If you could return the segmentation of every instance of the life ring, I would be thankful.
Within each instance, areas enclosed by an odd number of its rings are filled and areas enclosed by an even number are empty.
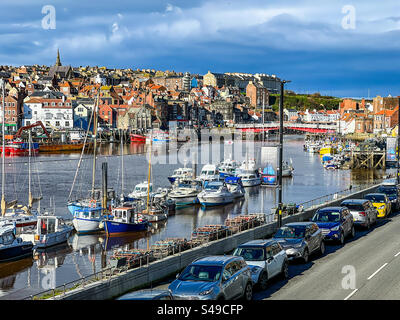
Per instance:
[[[89,202],[89,207],[94,208],[96,207],[96,201],[93,199],[92,198]]]

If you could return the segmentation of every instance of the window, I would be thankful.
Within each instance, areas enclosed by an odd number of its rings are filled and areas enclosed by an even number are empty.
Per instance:
[[[56,121],[55,125],[58,126],[60,126],[60,122],[58,121]]]
[[[30,125],[30,121],[26,121],[26,125],[29,126]]]
[[[281,252],[280,248],[277,243],[276,243],[272,245],[272,253],[275,257],[275,255],[279,254],[280,250]]]
[[[271,245],[267,247],[266,250],[266,257],[267,259],[273,256],[273,252],[272,247]]]
[[[65,124],[66,127],[69,127],[69,121],[66,121]]]

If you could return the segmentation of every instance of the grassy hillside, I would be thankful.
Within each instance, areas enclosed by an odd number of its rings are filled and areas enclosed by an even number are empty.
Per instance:
[[[330,110],[334,109],[337,110],[342,99],[334,97],[326,96],[322,96],[318,94],[302,95],[288,92],[287,94],[285,91],[284,102],[284,108],[293,108],[298,110],[303,111],[307,109],[311,110],[316,109],[316,110],[325,109]],[[270,94],[270,104],[274,110],[279,110],[279,102],[280,94]]]

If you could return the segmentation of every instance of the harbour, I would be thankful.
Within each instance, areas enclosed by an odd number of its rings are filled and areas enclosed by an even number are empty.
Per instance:
[[[227,219],[254,213],[269,213],[277,204],[276,199],[277,189],[268,187],[257,186],[246,188],[244,199],[239,199],[223,206],[204,208],[198,205],[180,208],[165,221],[153,224],[150,233],[137,234],[127,237],[108,237],[103,234],[87,235],[73,234],[63,246],[51,248],[50,252],[43,252],[36,256],[33,261],[21,266],[21,270],[11,274],[7,273],[2,278],[2,299],[20,299],[46,290],[50,286],[58,286],[94,273],[106,267],[115,249],[124,246],[143,250],[159,241],[171,238],[189,239],[195,229],[209,225],[223,225]],[[391,170],[324,170],[319,155],[303,152],[304,136],[285,136],[284,159],[295,158],[293,177],[283,179],[284,204],[290,202],[300,204],[319,197],[351,188],[381,181]],[[59,215],[68,220],[71,216],[66,207],[69,189],[70,190],[79,155],[74,154],[37,156],[34,160],[40,182],[41,194],[52,196],[48,198],[44,197],[40,204],[42,209],[53,207]],[[147,145],[124,144],[125,188],[130,191],[139,183],[147,180],[148,161],[146,159]],[[119,143],[101,144],[98,150],[98,171],[103,162],[108,162],[108,185],[114,187],[118,194],[121,181],[121,152]],[[27,163],[23,158],[7,159],[7,183],[6,194],[14,194],[23,202],[26,191],[21,183],[16,184],[19,175],[26,175]],[[153,188],[170,187],[168,178],[174,170],[180,168],[183,164],[153,164]],[[211,150],[219,150],[220,162],[224,159],[224,143],[211,143]],[[90,190],[89,178],[83,180],[88,182],[81,189]],[[262,146],[262,142],[255,142],[255,149]],[[273,144],[277,141],[266,141]]]

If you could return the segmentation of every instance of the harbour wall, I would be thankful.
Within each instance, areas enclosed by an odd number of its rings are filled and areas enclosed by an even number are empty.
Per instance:
[[[134,269],[128,270],[112,276],[106,280],[100,280],[87,285],[83,288],[78,288],[52,298],[56,300],[104,300],[113,299],[130,291],[148,286],[155,282],[165,279],[179,272],[196,259],[203,256],[228,254],[239,245],[251,240],[267,238],[272,236],[277,230],[277,221],[249,229],[225,238],[207,243],[199,246],[145,265]],[[331,206],[338,206],[343,200],[351,198],[363,198],[365,194],[372,192],[378,187],[378,184],[373,186],[324,203],[306,210],[300,213],[283,217],[282,224],[293,222],[307,221],[311,219],[317,209],[322,207]]]

